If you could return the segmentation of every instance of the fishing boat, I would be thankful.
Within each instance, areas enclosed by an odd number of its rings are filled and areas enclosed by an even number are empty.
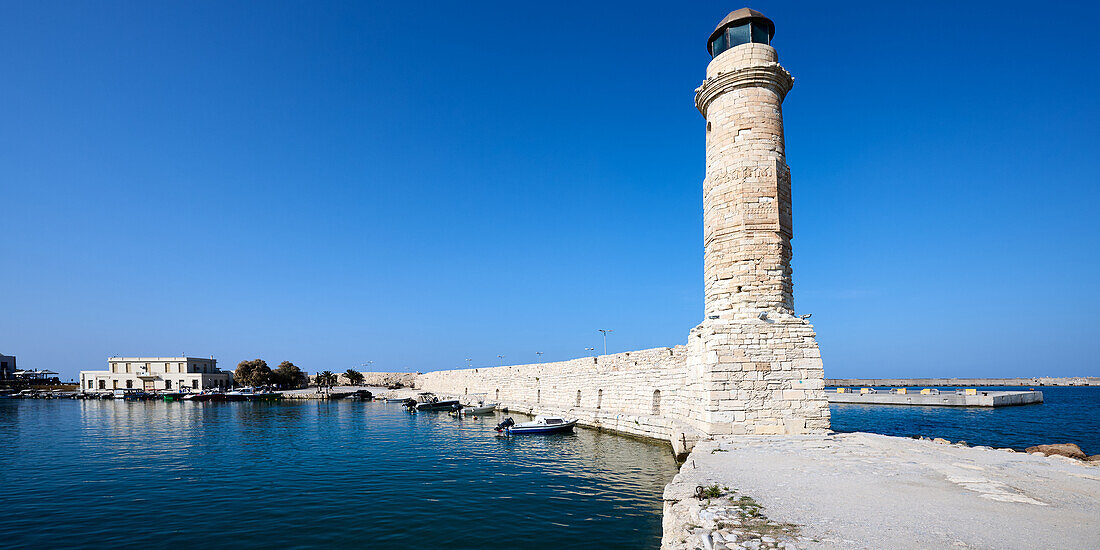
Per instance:
[[[461,409],[451,414],[458,416],[471,416],[493,414],[498,406],[498,403],[486,403],[480,402],[475,405],[463,405]]]
[[[410,399],[406,400],[405,405],[410,411],[414,410],[419,411],[455,411],[459,410],[463,407],[457,399],[451,400],[442,400],[437,396],[429,392],[422,392],[414,399]]]
[[[164,401],[167,402],[179,401],[183,398],[183,394],[179,392],[161,392],[160,395],[163,396]]]
[[[266,391],[257,391],[251,387],[245,387],[224,393],[224,399],[228,401],[272,401],[280,399],[282,395],[281,393]]]
[[[544,416],[537,416],[534,421],[521,423],[517,424],[511,417],[506,418],[503,422],[496,427],[496,431],[511,435],[542,434],[567,433],[572,431],[578,420],[574,419],[568,421],[560,417]]]

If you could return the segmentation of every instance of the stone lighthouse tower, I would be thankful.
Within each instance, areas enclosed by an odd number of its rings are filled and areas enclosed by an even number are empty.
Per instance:
[[[782,103],[794,84],[791,74],[779,64],[777,50],[770,45],[776,29],[772,21],[759,12],[744,7],[725,16],[706,43],[711,57],[703,84],[696,90],[695,103],[706,121],[706,165],[703,185],[704,233],[705,319],[690,335],[693,373],[699,381],[699,428],[706,433],[811,433],[828,429],[829,416],[820,355],[813,326],[795,315],[791,267],[792,211],[791,178],[785,155]]]

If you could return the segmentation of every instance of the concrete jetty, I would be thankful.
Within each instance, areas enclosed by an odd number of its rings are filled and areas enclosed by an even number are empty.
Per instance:
[[[822,436],[747,436],[718,438],[699,442],[665,492],[663,550],[742,548],[859,549],[995,548],[1000,549],[1063,548],[1095,548],[1100,535],[1100,463],[981,447],[971,447],[863,433]],[[698,486],[704,488],[705,499],[694,498]]]
[[[962,390],[955,392],[944,392],[903,388],[887,390],[866,391],[862,388],[838,388],[846,391],[828,390],[826,394],[830,403],[885,405],[934,406],[972,407],[996,407],[1038,404],[1043,403],[1043,394],[1039,391],[987,391],[975,389]]]
[[[1035,377],[1031,378],[884,378],[880,379],[860,378],[840,378],[826,379],[825,384],[830,387],[841,386],[918,387],[1021,387],[1048,386],[1100,386],[1100,377]]]

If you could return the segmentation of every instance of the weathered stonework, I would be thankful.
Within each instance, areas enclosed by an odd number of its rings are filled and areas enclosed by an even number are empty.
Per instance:
[[[705,321],[691,330],[687,345],[553,363],[433,372],[418,376],[419,388],[457,395],[483,393],[509,409],[533,413],[555,413],[578,418],[582,424],[669,440],[678,452],[688,450],[697,437],[730,434],[800,434],[825,432],[830,424],[821,357],[814,329],[805,319],[795,316],[791,267],[792,209],[790,168],[786,165],[781,105],[794,80],[778,62],[777,50],[764,43],[745,43],[718,53],[708,66],[706,79],[696,91],[696,104],[706,120],[706,176],[703,184]]]

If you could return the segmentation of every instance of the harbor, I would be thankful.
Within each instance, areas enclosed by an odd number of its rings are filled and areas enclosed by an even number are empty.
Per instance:
[[[952,407],[1000,407],[1039,404],[1043,402],[1043,393],[1039,391],[1011,391],[989,390],[973,388],[945,391],[933,388],[892,388],[888,389],[862,388],[842,388],[826,389],[826,394],[830,403],[877,405],[937,406]]]

